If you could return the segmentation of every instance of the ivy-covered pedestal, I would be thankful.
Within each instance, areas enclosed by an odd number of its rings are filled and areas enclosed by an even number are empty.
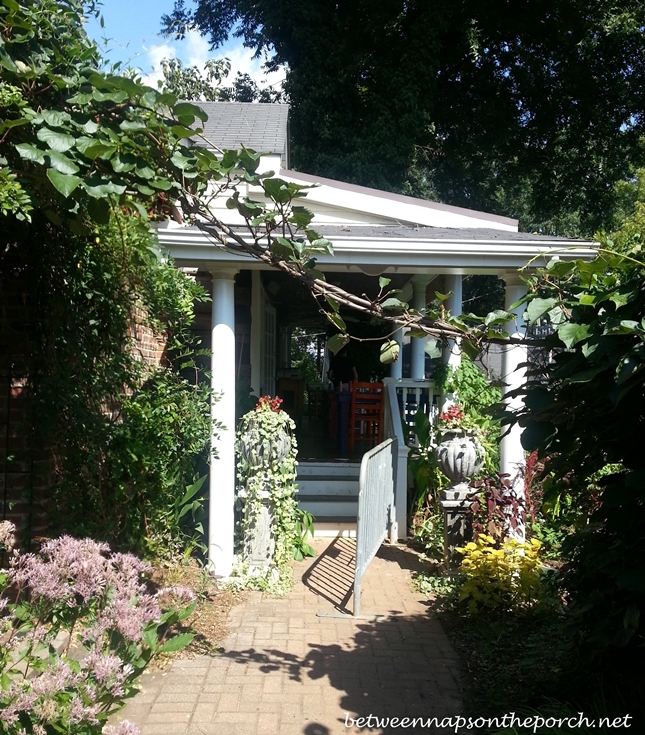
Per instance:
[[[295,515],[296,442],[293,433],[295,425],[288,415],[280,409],[281,400],[263,397],[255,410],[243,416],[238,433],[238,497],[241,507],[241,548],[242,560],[251,575],[276,576],[288,560]]]
[[[455,428],[443,431],[442,442],[435,447],[434,454],[440,469],[451,482],[450,486],[441,493],[441,504],[444,515],[444,559],[447,570],[451,571],[459,567],[459,556],[455,548],[463,546],[468,541],[471,530],[467,521],[467,514],[472,502],[472,491],[469,486],[470,481],[482,467],[484,457],[482,448],[474,432],[466,429]]]

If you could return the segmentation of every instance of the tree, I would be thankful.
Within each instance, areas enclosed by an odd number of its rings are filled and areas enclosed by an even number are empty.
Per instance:
[[[229,87],[222,86],[230,71],[230,60],[226,59],[210,59],[205,62],[203,71],[197,66],[185,67],[180,59],[163,59],[161,63],[163,77],[158,83],[161,91],[175,95],[179,99],[195,101],[224,101],[278,103],[284,100],[281,91],[266,87],[260,88],[248,73],[237,72],[233,85]]]
[[[180,59],[163,59],[161,63],[163,79],[158,82],[161,89],[176,96],[180,99],[196,101],[216,101],[221,99],[222,92],[221,87],[222,82],[228,75],[230,71],[230,63],[228,59],[210,59],[205,62],[203,72],[196,66],[185,67]]]
[[[645,9],[639,0],[623,0],[618,5],[604,0],[531,0],[516,13],[506,0],[455,3],[421,0],[360,0],[350,3],[310,0],[274,3],[269,0],[196,0],[194,7],[177,0],[173,13],[163,19],[166,32],[183,34],[188,27],[198,28],[217,47],[233,32],[259,53],[270,53],[269,68],[287,65],[285,89],[291,104],[292,161],[302,171],[389,190],[436,194],[445,202],[519,216],[523,227],[577,235],[609,222],[615,199],[613,184],[626,175],[632,162],[642,165],[645,63],[644,42]]]
[[[580,519],[578,531],[566,542],[569,563],[563,579],[569,595],[571,617],[589,651],[596,654],[612,647],[628,645],[633,652],[642,651],[645,629],[645,574],[642,561],[645,556],[645,467],[641,442],[645,425],[645,263],[642,259],[643,203],[619,231],[604,239],[599,257],[593,263],[553,261],[528,281],[527,314],[532,323],[551,322],[555,331],[543,346],[554,351],[552,359],[533,365],[526,385],[520,391],[524,405],[517,415],[505,417],[525,427],[521,442],[527,451],[537,450],[545,463],[545,504],[552,510],[569,506],[576,509]]]

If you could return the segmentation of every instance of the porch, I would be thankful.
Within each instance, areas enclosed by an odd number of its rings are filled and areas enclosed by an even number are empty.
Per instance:
[[[463,274],[494,274],[505,281],[507,311],[522,297],[525,288],[516,271],[530,260],[535,266],[558,253],[558,257],[592,257],[593,250],[573,241],[515,232],[516,223],[474,213],[358,188],[352,210],[343,211],[342,204],[321,201],[332,183],[326,182],[310,193],[309,204],[322,219],[319,231],[334,240],[335,256],[322,255],[317,264],[329,281],[357,293],[364,283],[374,290],[381,274],[391,280],[390,288],[401,288],[400,298],[421,311],[434,297],[434,292],[451,293],[444,306],[454,315],[461,315]],[[212,293],[212,309],[204,317],[205,347],[211,346],[211,385],[221,398],[213,404],[213,415],[223,426],[212,439],[217,458],[217,474],[212,474],[209,507],[209,558],[217,574],[229,575],[233,561],[235,482],[235,396],[245,384],[258,395],[276,395],[280,379],[292,380],[280,370],[289,370],[289,330],[297,326],[319,327],[325,318],[311,296],[263,265],[223,249],[197,228],[168,225],[159,229],[159,240],[180,267],[192,267]],[[410,216],[416,212],[421,223],[428,217],[454,218],[454,228],[387,224],[384,215],[377,226],[357,224],[359,202],[386,213],[392,196],[395,205],[404,203]],[[409,343],[409,372],[404,375],[401,359],[390,366],[388,375],[376,375],[377,379],[426,380],[425,340],[409,339],[399,328],[391,338]],[[502,350],[500,372],[510,391],[522,384],[526,350],[515,345]],[[518,426],[501,440],[501,470],[515,477],[524,460]],[[399,457],[396,487],[396,537],[404,538],[407,497],[406,461]],[[407,452],[402,422],[397,430],[394,417],[401,415],[396,390],[387,388],[392,437],[398,432],[399,452]],[[523,308],[515,307],[515,317],[506,328],[513,335],[523,334]],[[459,349],[454,345],[443,354],[447,363],[459,363]],[[351,312],[341,311],[352,333],[357,325]],[[300,307],[306,303],[317,321],[307,322]],[[325,459],[334,459],[326,441],[319,445]],[[332,205],[334,218],[347,217],[346,225],[332,224]],[[564,248],[578,246],[576,252],[564,253]],[[370,374],[358,377],[370,380]]]

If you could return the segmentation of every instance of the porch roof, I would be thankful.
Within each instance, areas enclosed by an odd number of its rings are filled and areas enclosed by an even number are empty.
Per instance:
[[[322,255],[318,259],[319,267],[324,271],[362,272],[372,276],[386,272],[413,273],[502,273],[508,269],[520,268],[530,263],[536,267],[555,257],[566,260],[577,259],[591,260],[596,255],[595,242],[495,229],[357,225],[323,226],[315,228],[333,242],[335,256]],[[171,223],[163,223],[158,229],[159,242],[180,266],[212,267],[215,263],[240,268],[267,268],[251,256],[241,256],[225,250],[221,244],[196,227],[184,227]]]

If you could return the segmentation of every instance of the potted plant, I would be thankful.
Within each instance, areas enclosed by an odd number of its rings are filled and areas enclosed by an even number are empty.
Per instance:
[[[463,546],[469,540],[470,532],[467,516],[472,500],[472,493],[469,483],[481,469],[486,454],[479,439],[479,431],[476,425],[466,414],[458,404],[453,404],[439,415],[438,431],[440,440],[434,448],[434,454],[439,468],[450,481],[450,486],[441,492],[441,504],[444,514],[444,547],[445,563],[449,569],[455,569],[459,562],[457,548]]]
[[[272,569],[277,571],[290,558],[292,537],[296,519],[296,442],[294,434],[295,425],[291,418],[281,409],[282,399],[265,396],[259,399],[257,407],[242,418],[238,430],[238,498],[241,503],[241,523],[243,560],[253,569]]]

